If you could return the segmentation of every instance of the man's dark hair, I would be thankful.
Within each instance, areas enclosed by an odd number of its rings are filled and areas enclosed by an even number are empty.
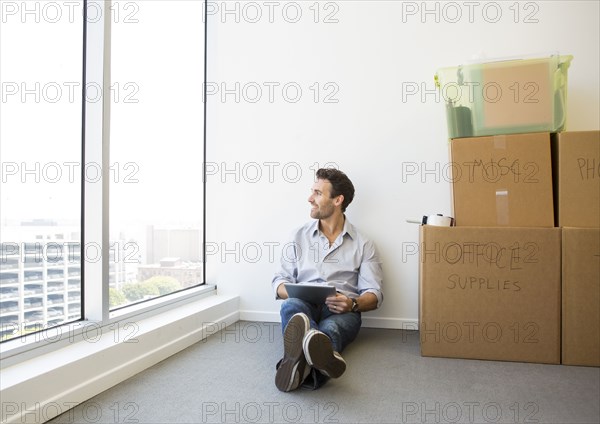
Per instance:
[[[344,213],[346,208],[353,200],[355,191],[354,186],[346,174],[339,170],[334,168],[322,168],[316,171],[316,178],[329,181],[332,185],[331,198],[336,197],[341,194],[344,198],[341,208]]]

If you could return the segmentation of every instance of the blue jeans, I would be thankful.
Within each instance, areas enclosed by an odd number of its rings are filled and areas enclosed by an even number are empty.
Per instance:
[[[284,300],[280,311],[282,326],[282,331],[284,331],[290,318],[295,314],[301,312],[306,314],[310,321],[311,328],[317,329],[325,334],[331,339],[334,350],[340,353],[356,338],[360,329],[362,320],[360,312],[350,312],[342,314],[335,314],[330,311],[325,304],[319,305],[312,304],[296,298],[289,298]]]

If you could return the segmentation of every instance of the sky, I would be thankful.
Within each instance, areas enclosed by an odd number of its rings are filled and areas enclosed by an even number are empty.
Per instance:
[[[202,221],[203,108],[202,87],[204,67],[202,12],[201,2],[121,1],[113,3],[110,17],[112,29],[111,97],[110,170],[110,209],[111,233],[121,232],[125,229],[151,224],[162,226],[198,226]],[[0,183],[0,225],[38,218],[77,222],[80,214],[82,47],[82,2],[53,1],[9,2],[3,1],[0,31],[0,81],[2,90],[0,106],[0,160],[2,164],[2,177]],[[84,167],[86,181],[99,184],[100,163],[89,163]],[[86,96],[89,102],[100,101],[103,94],[99,86],[88,82]],[[98,10],[89,6],[88,21],[95,22],[101,17]]]

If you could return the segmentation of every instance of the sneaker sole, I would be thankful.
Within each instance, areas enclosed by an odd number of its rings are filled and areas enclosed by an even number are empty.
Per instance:
[[[308,332],[304,339],[303,348],[307,363],[327,376],[334,378],[340,377],[346,371],[346,363],[340,354],[334,351],[332,343],[328,336],[321,332],[313,329]]]
[[[276,373],[275,380],[275,385],[281,391],[286,392],[297,389],[302,382],[307,364],[304,355],[302,342],[305,334],[310,328],[310,322],[304,314],[295,314],[289,321],[284,332],[283,338],[284,346],[284,356]]]

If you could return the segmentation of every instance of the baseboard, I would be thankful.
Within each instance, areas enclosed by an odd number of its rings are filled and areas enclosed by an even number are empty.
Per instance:
[[[93,342],[81,341],[54,352],[39,356],[34,359],[3,369],[2,398],[2,423],[38,423],[48,421],[90,398],[203,339],[219,330],[239,320],[239,297],[212,296],[157,315],[128,325],[137,331],[125,333],[129,337],[123,338],[123,331],[106,331]],[[20,372],[19,367],[37,368],[44,371],[34,377],[20,378],[23,374],[32,374]],[[65,363],[64,357],[71,359]]]
[[[418,319],[397,318],[375,317],[371,316],[367,313],[362,315],[363,327],[368,328],[396,329],[407,330],[418,330]],[[244,310],[246,311],[240,311],[240,320],[247,321],[270,322],[280,322],[280,316],[278,312],[252,311]]]
[[[362,326],[366,328],[396,329],[401,330],[418,330],[418,320],[415,319],[399,318],[373,317],[363,314],[362,321]]]
[[[240,310],[240,320],[243,321],[271,322],[280,322],[281,320],[279,312],[252,311],[244,310]]]

